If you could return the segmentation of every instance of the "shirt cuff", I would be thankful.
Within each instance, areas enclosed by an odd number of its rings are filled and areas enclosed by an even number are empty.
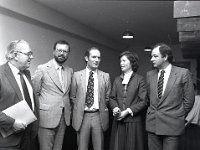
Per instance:
[[[132,116],[133,116],[133,113],[131,109],[129,108],[127,108],[128,113]]]

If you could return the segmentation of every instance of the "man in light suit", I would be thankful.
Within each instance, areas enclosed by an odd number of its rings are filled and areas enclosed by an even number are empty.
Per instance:
[[[40,109],[39,113],[40,117],[39,130],[39,138],[40,150],[61,150],[62,148],[63,141],[66,125],[70,126],[71,107],[69,97],[69,93],[71,84],[71,80],[73,72],[72,68],[70,68],[64,64],[69,56],[70,50],[70,46],[68,42],[63,40],[57,41],[54,45],[54,53],[53,51],[54,58],[45,64],[39,65],[33,77],[33,82],[36,92],[38,93],[40,105]]]
[[[27,89],[26,93],[29,97],[29,102],[27,102],[38,119],[38,102],[34,93],[34,89],[32,87],[30,72],[28,69],[30,67],[30,63],[33,58],[33,54],[29,45],[26,41],[22,40],[15,40],[10,43],[7,48],[6,54],[6,58],[8,62],[0,66],[0,128],[5,131],[14,130],[13,134],[5,138],[4,139],[0,133],[0,150],[33,150],[35,147],[36,138],[38,130],[38,120],[28,125],[21,121],[6,115],[3,111],[9,107],[14,105],[22,100],[27,98],[23,89],[23,85],[21,83],[20,76],[24,79],[26,85],[26,89]]]
[[[147,73],[147,79],[148,95],[150,104],[147,111],[146,122],[146,129],[148,132],[148,142],[149,150],[178,150],[178,143],[180,135],[184,132],[185,124],[185,118],[192,107],[194,102],[194,92],[193,83],[192,79],[191,74],[188,69],[177,67],[171,64],[173,59],[172,50],[168,45],[164,44],[157,44],[153,49],[151,55],[151,60],[155,69]]]
[[[85,60],[87,64],[86,69],[74,73],[73,78],[70,98],[72,99],[73,107],[73,115],[72,124],[73,128],[77,131],[77,144],[79,150],[88,150],[88,147],[90,136],[92,136],[92,141],[94,150],[103,150],[104,143],[104,138],[103,131],[106,131],[109,125],[109,119],[108,104],[111,87],[109,74],[98,70],[99,65],[101,57],[100,49],[93,47],[86,51],[85,56]],[[90,83],[89,83],[91,77],[93,81],[93,89],[89,88]],[[92,98],[92,102],[88,102],[88,97]]]

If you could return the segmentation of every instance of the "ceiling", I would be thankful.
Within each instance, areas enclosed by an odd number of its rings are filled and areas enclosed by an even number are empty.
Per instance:
[[[34,0],[63,14],[68,17],[95,30],[112,39],[116,41],[116,42],[120,42],[129,46],[134,45],[142,45],[146,46],[148,45],[152,45],[158,42],[165,42],[169,44],[178,43],[178,34],[176,24],[176,19],[173,18],[173,1],[122,1],[118,0],[116,1],[112,0],[108,1],[98,0]],[[121,37],[123,33],[127,29],[132,31],[134,35],[134,39],[128,40],[122,39]]]

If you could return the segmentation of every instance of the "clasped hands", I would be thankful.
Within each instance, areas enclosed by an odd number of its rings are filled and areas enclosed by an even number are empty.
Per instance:
[[[14,124],[13,125],[13,129],[15,132],[19,132],[25,130],[25,129],[27,126],[28,125],[23,122],[19,120],[15,120]]]
[[[125,118],[129,113],[127,109],[122,111],[117,107],[116,106],[113,110],[113,116],[116,117],[117,120],[119,121]]]

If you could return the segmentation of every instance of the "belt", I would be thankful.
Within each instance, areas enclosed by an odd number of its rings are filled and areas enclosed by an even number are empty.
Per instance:
[[[99,109],[94,109],[96,110],[85,110],[84,113],[94,113],[99,112]]]

